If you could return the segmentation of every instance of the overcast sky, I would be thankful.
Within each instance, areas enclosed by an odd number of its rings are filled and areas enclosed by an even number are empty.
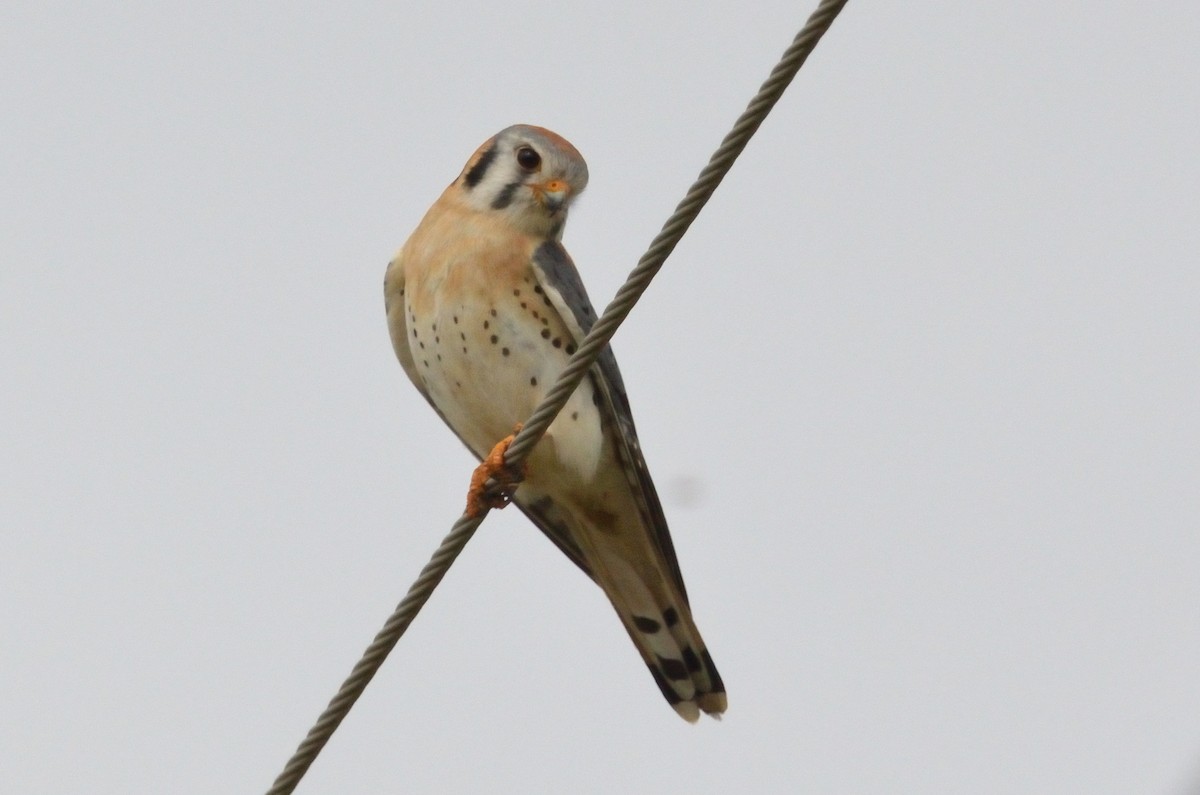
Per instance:
[[[696,617],[730,692],[726,719],[687,726],[664,702],[602,594],[514,509],[491,515],[302,783],[299,793],[493,792],[1192,793],[1200,791],[1200,12],[1196,3],[855,2],[849,4],[614,341],[651,469],[663,496]],[[267,788],[460,512],[472,460],[405,379],[388,343],[381,285],[386,263],[478,144],[512,122],[543,124],[570,139],[588,160],[592,179],[564,234],[596,304],[606,304],[813,7],[813,3],[642,3],[56,4],[13,2],[0,12],[0,790],[13,793],[257,793]]]

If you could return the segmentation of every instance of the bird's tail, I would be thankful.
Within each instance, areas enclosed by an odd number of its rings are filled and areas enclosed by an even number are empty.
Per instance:
[[[727,706],[725,687],[693,619],[686,599],[673,584],[670,577],[653,565],[632,564],[619,555],[593,550],[598,553],[597,568],[604,571],[596,580],[606,592],[664,696],[679,715],[689,722],[697,721],[701,711],[718,718]]]

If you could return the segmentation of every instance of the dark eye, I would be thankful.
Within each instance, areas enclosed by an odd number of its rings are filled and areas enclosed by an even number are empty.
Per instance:
[[[531,171],[537,169],[541,162],[541,156],[532,148],[528,146],[523,146],[517,150],[516,157],[518,163],[524,170]]]

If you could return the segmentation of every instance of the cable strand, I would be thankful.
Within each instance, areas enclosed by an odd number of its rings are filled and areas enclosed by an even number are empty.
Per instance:
[[[743,150],[847,0],[828,0],[821,4],[795,38],[702,171],[571,359],[555,384],[512,442],[505,455],[505,464],[518,465],[543,435],[600,353],[645,291],[651,281],[731,168],[733,163]]]

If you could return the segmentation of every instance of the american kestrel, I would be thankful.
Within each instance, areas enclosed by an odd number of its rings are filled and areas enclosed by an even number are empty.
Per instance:
[[[570,204],[588,184],[587,165],[577,150],[561,136],[539,127],[516,124],[485,142],[433,205],[386,271],[385,300],[390,333],[398,359],[415,386],[468,448],[482,460],[537,406],[597,318],[577,270],[560,241]],[[563,552],[604,590],[668,702],[687,721],[696,721],[701,711],[718,717],[726,708],[726,690],[692,618],[681,572],[660,502],[641,452],[625,389],[611,348],[607,348],[527,459],[527,475],[511,499]]]

